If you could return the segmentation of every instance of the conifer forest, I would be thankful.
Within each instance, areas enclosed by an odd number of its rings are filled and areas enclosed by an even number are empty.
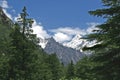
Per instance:
[[[21,9],[21,12],[19,12],[20,17],[19,18],[18,17],[16,22],[7,17],[5,13],[4,12],[2,7],[0,7],[0,80],[120,80],[120,0],[101,0],[104,7],[106,8],[102,8],[98,9],[92,11],[92,10],[88,11],[88,14],[90,14],[90,16],[96,17],[104,19],[104,23],[96,25],[97,30],[93,30],[93,33],[85,35],[84,39],[88,41],[96,41],[95,45],[91,46],[85,46],[81,49],[84,51],[92,52],[91,53],[90,55],[84,55],[80,60],[75,63],[71,60],[68,65],[61,62],[56,53],[47,54],[44,50],[39,44],[40,41],[36,34],[33,33],[32,26],[34,22],[34,19],[32,18],[31,17],[27,11],[27,6],[23,6]],[[67,48],[66,51],[67,53]]]

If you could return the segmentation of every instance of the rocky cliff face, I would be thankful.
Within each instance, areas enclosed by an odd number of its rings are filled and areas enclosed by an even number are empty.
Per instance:
[[[66,47],[61,44],[57,42],[52,38],[50,38],[50,40],[49,38],[45,48],[44,49],[46,53],[51,54],[55,53],[56,54],[58,58],[61,62],[62,63],[65,65],[66,65],[72,61],[70,60],[72,60],[74,64],[82,58],[83,58],[84,54],[79,51],[76,50],[71,48]]]

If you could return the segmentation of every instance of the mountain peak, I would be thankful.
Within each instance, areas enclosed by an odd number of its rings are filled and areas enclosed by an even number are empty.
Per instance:
[[[71,61],[72,60],[74,64],[81,59],[84,55],[84,54],[79,51],[76,50],[71,48],[66,47],[59,43],[55,41],[53,37],[49,38],[45,48],[44,49],[46,53],[50,54],[54,54],[55,53],[60,61],[63,63],[65,64],[63,65],[69,64]]]
[[[74,49],[79,50],[82,52],[83,52],[82,48],[86,46],[90,47],[91,46],[95,45],[96,43],[96,41],[92,41],[92,42],[86,40],[85,37],[86,36],[80,36],[82,35],[78,34],[74,37],[73,38],[70,42],[68,42],[63,44],[64,46],[69,47]]]
[[[65,43],[62,45],[75,49],[83,51],[81,49],[84,44],[86,40],[82,39],[82,36],[79,34],[78,34],[74,37],[73,38],[70,42],[66,43]]]
[[[78,33],[75,37],[77,38],[81,38],[82,36],[79,34]]]
[[[83,37],[79,34],[78,34],[74,36],[72,40],[79,40]]]
[[[56,42],[54,38],[52,37],[48,39],[48,41],[55,42]]]

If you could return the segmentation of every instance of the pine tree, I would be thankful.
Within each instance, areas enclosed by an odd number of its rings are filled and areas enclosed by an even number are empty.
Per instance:
[[[98,64],[93,70],[95,74],[96,72],[96,76],[98,76],[98,79],[102,80],[106,79],[104,80],[119,80],[120,78],[120,72],[119,74],[120,68],[120,0],[102,0],[103,4],[107,7],[103,9],[98,9],[94,11],[92,11],[88,12],[92,15],[105,18],[106,20],[106,22],[100,25],[96,26],[96,27],[100,29],[98,30],[94,30],[95,33],[88,35],[88,39],[91,40],[97,40],[97,44],[95,46],[87,48],[83,48],[85,49],[89,49],[93,51],[94,51],[92,59],[94,59],[91,61],[93,61],[97,64]]]
[[[1,37],[0,40],[0,79],[2,80],[6,80],[8,75],[7,76],[8,72],[9,64],[8,65],[9,57],[8,55],[7,55],[9,51],[9,41],[5,39],[7,38],[5,37]]]
[[[62,72],[61,65],[56,55],[57,54],[53,54],[49,55],[47,60],[48,66],[49,71],[50,69],[51,74],[52,74],[50,79],[55,80],[57,80],[61,78]]]
[[[5,15],[1,7],[0,8],[0,79],[3,80],[7,80],[8,73],[9,63],[8,65],[9,57],[8,55],[9,51],[9,46],[10,44],[9,43],[11,39],[9,36],[11,29],[11,25],[9,23],[11,22],[9,18]]]
[[[68,64],[66,75],[66,79],[68,79],[69,80],[74,78],[75,76],[75,71],[73,62],[72,60],[70,64]]]
[[[91,58],[86,56],[87,57],[82,58],[84,59],[79,60],[75,66],[75,73],[76,77],[80,78],[82,80],[96,80],[96,79],[92,70],[93,68],[96,64],[95,63],[91,61]],[[99,80],[98,78],[97,80]]]
[[[32,34],[32,30],[30,29],[33,22],[31,19],[27,19],[26,17],[27,15],[25,6],[23,9],[23,13],[21,13],[21,21],[18,22],[20,23],[15,24],[14,28],[10,35],[10,36],[12,39],[10,43],[11,45],[10,44],[9,60],[9,65],[8,76],[8,80],[19,80],[17,79],[24,80],[33,80],[35,75],[36,75],[37,71],[36,66],[38,66],[36,61],[38,61],[39,57],[38,58],[38,53],[34,53],[36,49],[39,49],[39,46],[37,45],[38,39],[37,39],[35,34]]]

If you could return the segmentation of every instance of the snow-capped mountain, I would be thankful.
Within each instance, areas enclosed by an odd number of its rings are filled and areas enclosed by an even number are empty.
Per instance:
[[[50,54],[54,54],[55,53],[60,61],[61,62],[65,65],[70,63],[72,59],[73,63],[77,63],[77,61],[78,61],[86,55],[90,55],[92,53],[89,51],[83,52],[82,49],[84,46],[88,46],[89,47],[94,45],[95,43],[95,41],[91,42],[88,41],[82,38],[82,36],[78,34],[79,35],[77,35],[74,37],[73,38],[71,41],[67,42],[62,44],[55,41],[53,37],[52,37],[48,39],[44,39],[40,38],[40,43],[39,43],[46,53]]]
[[[82,49],[87,43],[88,42],[84,39],[82,39],[82,36],[78,34],[79,35],[77,35],[74,37],[73,38],[71,41],[64,43],[63,44],[64,46],[72,48],[78,50],[82,51]]]
[[[81,38],[84,37],[79,34],[77,34],[77,35],[73,37],[71,41],[63,43],[64,44],[60,43],[61,44],[66,47],[72,48],[80,51],[80,52],[84,52],[82,50],[82,48],[86,46],[89,47],[90,47],[96,44],[96,41],[91,41],[91,42],[86,40],[86,39]],[[48,39],[39,38],[40,41],[39,46],[40,44],[43,49],[46,47],[46,46],[48,42]]]
[[[89,47],[93,46],[93,44],[94,46],[96,41],[91,41],[93,42],[88,41],[85,39],[83,39],[81,35],[78,34],[74,37],[73,38],[71,41],[64,43],[63,44],[64,46],[69,47],[74,49],[79,50],[82,52],[82,48],[86,46]]]

